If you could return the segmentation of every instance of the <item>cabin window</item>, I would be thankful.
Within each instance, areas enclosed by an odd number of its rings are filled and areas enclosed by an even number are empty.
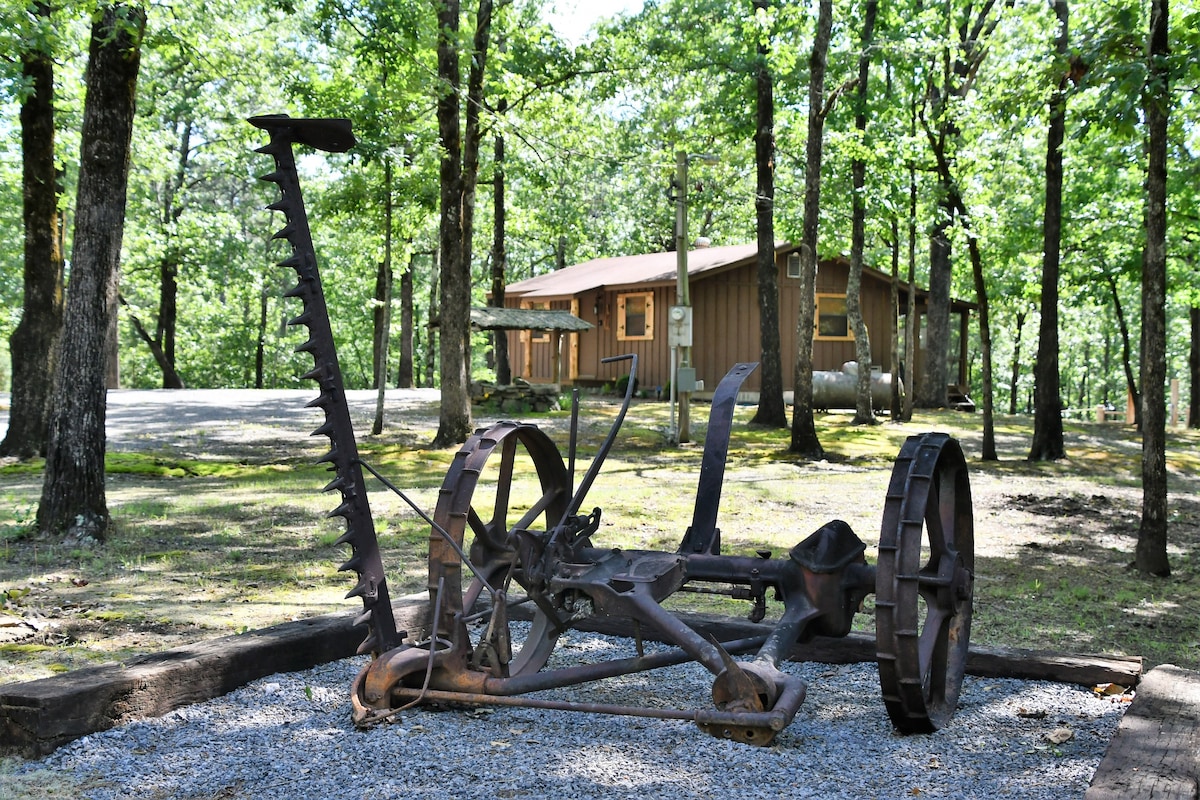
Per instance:
[[[549,331],[544,330],[534,330],[530,331],[522,331],[522,337],[528,336],[530,341],[534,343],[544,343],[550,341]],[[550,304],[548,301],[540,302],[526,301],[521,304],[521,308],[533,310],[550,310]]]
[[[653,340],[653,292],[618,294],[617,303],[617,340]]]
[[[853,339],[853,333],[850,327],[847,312],[845,295],[820,294],[816,296],[815,331],[815,339],[831,341],[847,341]]]
[[[789,279],[799,279],[802,277],[801,266],[801,261],[798,253],[793,253],[788,256],[786,264],[786,277]]]

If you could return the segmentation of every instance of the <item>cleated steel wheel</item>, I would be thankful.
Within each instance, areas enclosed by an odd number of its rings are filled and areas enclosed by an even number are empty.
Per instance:
[[[471,667],[504,677],[536,672],[547,662],[561,629],[560,618],[538,591],[529,573],[530,549],[517,546],[525,530],[535,535],[550,530],[560,521],[570,502],[570,481],[561,456],[552,441],[536,426],[504,421],[472,435],[456,455],[442,485],[433,518],[451,537],[453,545],[435,529],[430,531],[429,582],[431,608],[439,608],[438,637],[452,641]],[[531,601],[534,605],[532,629],[515,653],[511,646],[508,609]],[[459,551],[464,550],[478,574],[463,564]]]
[[[876,621],[877,653],[883,698],[894,727],[905,733],[930,733],[944,726],[955,713],[968,653],[974,570],[972,501],[965,459],[958,442],[944,434],[932,433],[908,438],[893,468],[884,510],[876,576]]]

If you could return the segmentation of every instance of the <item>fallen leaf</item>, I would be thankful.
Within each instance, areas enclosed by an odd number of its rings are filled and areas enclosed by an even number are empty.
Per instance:
[[[1043,719],[1047,716],[1047,712],[1043,710],[1028,710],[1024,708],[1020,708],[1017,713],[1019,717],[1030,719]]]
[[[1093,687],[1092,691],[1099,696],[1113,696],[1122,695],[1128,692],[1130,688],[1114,683],[1102,683]]]
[[[1068,728],[1063,727],[1059,727],[1046,734],[1045,739],[1053,744],[1058,745],[1062,744],[1074,738],[1074,732]]]

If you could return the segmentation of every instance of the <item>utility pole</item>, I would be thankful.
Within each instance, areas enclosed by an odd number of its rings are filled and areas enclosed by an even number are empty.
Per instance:
[[[671,180],[674,193],[671,197],[676,204],[675,245],[677,257],[677,273],[676,304],[670,309],[668,333],[672,354],[672,414],[674,441],[680,444],[690,442],[690,394],[697,390],[698,383],[692,361],[692,312],[689,289],[688,266],[688,163],[693,160],[714,165],[718,160],[716,156],[707,154],[699,155],[679,151],[676,155],[676,176]],[[677,395],[679,402],[678,427],[674,427],[674,399]],[[674,358],[677,350],[679,359]]]
[[[690,314],[690,299],[688,275],[688,223],[687,208],[688,156],[685,151],[678,151],[676,163],[675,190],[676,211],[675,244],[677,259],[677,278],[676,307],[672,309],[672,321],[682,323]],[[679,400],[679,416],[677,442],[681,444],[690,442],[690,395],[695,383],[694,370],[691,366],[691,327],[689,323],[678,347],[679,355],[678,368],[673,378]]]

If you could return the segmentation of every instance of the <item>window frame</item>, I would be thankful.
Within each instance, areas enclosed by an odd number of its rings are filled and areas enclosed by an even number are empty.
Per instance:
[[[616,337],[618,341],[649,341],[654,339],[654,311],[653,290],[643,292],[626,292],[617,294],[617,314]],[[643,300],[643,310],[644,322],[643,333],[639,335],[631,335],[627,333],[627,309],[628,299],[637,298]]]
[[[854,341],[853,330],[851,326],[846,308],[846,295],[835,293],[816,293],[814,304],[814,340],[825,341]],[[825,314],[830,317],[845,319],[845,334],[825,334],[821,333],[822,300],[841,300],[842,314]]]

